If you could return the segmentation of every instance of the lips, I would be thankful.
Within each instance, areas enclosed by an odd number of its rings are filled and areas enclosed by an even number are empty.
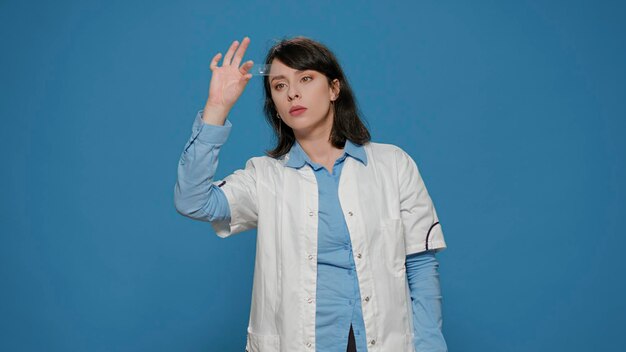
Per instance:
[[[291,108],[289,111],[291,113],[296,112],[302,110],[302,111],[306,110],[306,108],[302,106],[297,105],[292,107]]]

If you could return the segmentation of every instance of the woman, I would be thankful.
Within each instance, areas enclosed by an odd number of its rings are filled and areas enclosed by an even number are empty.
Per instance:
[[[251,77],[252,60],[241,63],[250,40],[246,36],[241,43],[234,41],[218,67],[221,52],[212,59],[209,96],[204,109],[197,113],[191,137],[184,148],[178,167],[178,179],[175,188],[175,204],[178,212],[190,218],[210,222],[219,237],[225,237],[257,227],[257,246],[250,317],[245,351],[271,352],[276,351],[447,351],[442,333],[441,300],[436,252],[447,248],[434,206],[415,163],[409,155],[395,145],[370,142],[370,134],[359,118],[354,97],[337,59],[323,44],[304,37],[283,40],[270,49],[265,61],[272,68],[264,79],[265,115],[277,138],[277,145],[264,156],[249,158],[244,169],[236,170],[222,180],[213,180],[220,147],[225,143],[232,127],[228,114]]]

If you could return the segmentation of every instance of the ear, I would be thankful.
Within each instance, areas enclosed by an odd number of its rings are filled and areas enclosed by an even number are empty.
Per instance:
[[[338,98],[340,90],[340,82],[338,79],[334,79],[330,88],[331,88],[331,100],[335,100]]]

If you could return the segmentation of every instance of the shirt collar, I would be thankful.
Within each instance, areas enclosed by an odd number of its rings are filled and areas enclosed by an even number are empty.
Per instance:
[[[304,151],[296,139],[289,152],[289,157],[287,163],[284,165],[294,168],[301,168],[305,163],[309,163],[309,165],[316,170],[323,166],[313,163]],[[350,156],[360,161],[365,165],[367,165],[367,156],[364,148],[362,145],[358,145],[348,140],[345,141],[344,153],[339,159],[347,157],[345,156]]]

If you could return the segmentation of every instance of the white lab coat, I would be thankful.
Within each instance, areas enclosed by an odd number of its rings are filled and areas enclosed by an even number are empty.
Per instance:
[[[222,180],[214,180],[213,184],[220,185],[230,205],[231,220],[211,223],[217,235],[224,238],[246,230],[257,228],[257,240],[251,309],[247,334],[246,352],[278,352],[315,351],[316,280],[317,276],[318,192],[316,178],[308,164],[298,169],[287,167],[288,154],[278,159],[266,156],[254,157],[248,160],[244,169],[237,170]],[[366,166],[352,158],[346,158],[339,183],[338,194],[351,239],[360,291],[368,352],[414,352],[413,339],[412,308],[405,268],[406,255],[432,249],[442,250],[447,247],[436,211],[416,164],[410,156],[399,147],[389,144],[369,142],[364,145],[368,162]]]

